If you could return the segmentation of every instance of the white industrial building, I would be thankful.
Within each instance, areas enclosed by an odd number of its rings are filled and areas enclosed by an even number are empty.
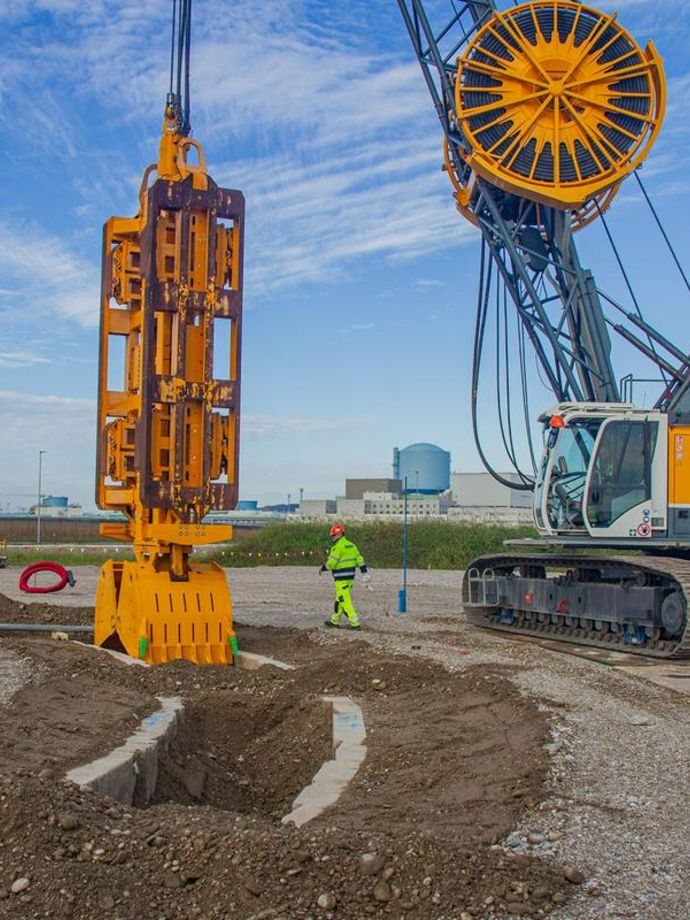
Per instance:
[[[299,508],[299,516],[310,519],[317,519],[325,517],[335,514],[337,509],[336,501],[332,499],[302,499]]]
[[[364,518],[371,516],[386,517],[402,517],[404,513],[405,501],[401,494],[390,492],[365,492],[361,499],[354,499],[341,496],[336,499],[337,513],[339,517]],[[448,501],[445,497],[437,495],[418,495],[414,493],[407,495],[407,510],[408,518],[415,519],[440,517],[446,513]]]
[[[533,523],[532,508],[532,492],[513,490],[496,481],[488,472],[460,473],[452,473],[450,491],[436,492],[408,491],[407,496],[407,514],[410,521],[436,519],[506,525],[529,525]],[[343,519],[389,518],[399,520],[404,516],[405,503],[399,480],[371,479],[347,480],[346,495],[338,497],[334,500],[308,499],[302,501],[299,511],[301,518],[316,520],[331,518],[335,515]],[[514,473],[500,473],[504,479],[520,484],[520,478]]]
[[[532,492],[508,488],[496,480],[488,472],[466,473],[453,472],[451,478],[452,505],[448,512],[449,520],[514,525],[533,524]],[[519,484],[522,480],[514,473],[500,473],[502,478]]]

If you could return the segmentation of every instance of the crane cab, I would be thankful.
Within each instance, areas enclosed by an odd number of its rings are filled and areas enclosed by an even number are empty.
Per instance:
[[[542,535],[553,537],[588,537],[604,541],[643,543],[650,540],[669,537],[669,442],[668,416],[659,410],[643,410],[627,404],[559,404],[540,417],[544,427],[544,448],[534,494],[534,514],[536,526]],[[690,463],[690,437],[688,443],[688,459]]]

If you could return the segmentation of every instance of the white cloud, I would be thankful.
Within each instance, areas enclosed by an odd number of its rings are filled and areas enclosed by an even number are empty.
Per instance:
[[[31,499],[20,496],[37,493],[38,450],[44,450],[42,491],[46,494],[64,494],[92,508],[94,489],[94,459],[96,408],[95,400],[51,395],[28,394],[20,391],[2,390],[0,394],[0,430],[2,434],[2,450],[0,454],[0,498],[15,506],[28,504]]]
[[[347,334],[351,332],[356,332],[367,331],[375,328],[375,324],[372,322],[368,323],[354,323],[346,327],[336,330],[341,334]]]
[[[242,0],[234,5],[232,27],[218,28],[228,11],[221,0],[211,0],[195,9],[192,80],[192,120],[199,138],[206,142],[212,176],[219,182],[244,189],[248,199],[247,266],[246,287],[250,301],[299,285],[339,281],[369,257],[409,259],[471,239],[474,233],[455,212],[449,181],[441,173],[441,137],[428,94],[410,49],[404,56],[367,48],[366,35],[342,34],[342,25],[355,29],[356,13],[324,7],[310,19],[301,0],[265,4],[255,0]],[[71,212],[79,221],[102,219],[122,200],[113,183],[113,168],[130,192],[135,157],[140,170],[153,155],[165,88],[170,6],[165,1],[78,4],[67,0],[27,0],[12,16],[23,19],[40,10],[51,13],[56,24],[48,44],[33,19],[20,33],[19,49],[4,62],[0,108],[6,129],[51,147],[51,154],[71,159],[73,152],[63,135],[78,136],[98,147],[99,137],[89,133],[83,112],[96,106],[104,125],[116,120],[141,139],[125,163],[119,150],[108,151],[108,171],[97,156],[89,169],[74,176],[78,200]],[[84,322],[96,322],[95,305],[69,303],[60,295],[60,313],[71,307]],[[45,125],[44,112],[50,112],[50,125]]]
[[[274,436],[286,434],[320,433],[352,430],[364,427],[366,421],[361,418],[351,417],[325,418],[291,417],[260,415],[243,415],[241,421],[242,433],[257,437]]]
[[[43,448],[56,443],[71,445],[79,440],[87,431],[91,432],[95,426],[96,410],[96,400],[92,399],[47,395],[28,394],[20,391],[0,390],[0,429],[6,439],[5,444],[9,444],[13,441],[18,442],[40,443]]]
[[[40,321],[50,312],[66,319],[73,319],[85,326],[96,326],[99,313],[99,286],[97,270],[67,245],[62,238],[48,233],[35,223],[0,217],[0,270],[5,278],[15,285],[16,291],[11,296],[16,297],[18,308],[32,312]]]
[[[49,363],[49,359],[34,352],[18,350],[16,351],[0,351],[0,366],[11,368],[15,368],[34,365],[38,364]]]

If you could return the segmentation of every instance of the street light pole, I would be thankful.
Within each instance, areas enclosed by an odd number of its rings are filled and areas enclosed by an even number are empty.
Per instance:
[[[398,593],[398,613],[407,613],[406,595],[407,589],[407,565],[408,543],[408,523],[407,504],[408,500],[407,487],[407,475],[404,479],[403,508],[403,556],[402,560],[403,570],[403,587]]]
[[[41,514],[42,492],[42,456],[47,452],[44,450],[39,450],[38,475],[38,495],[37,518],[37,538],[36,542],[40,547],[41,539]]]

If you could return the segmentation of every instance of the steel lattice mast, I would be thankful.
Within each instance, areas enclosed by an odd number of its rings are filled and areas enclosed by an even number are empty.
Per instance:
[[[397,0],[445,136],[446,166],[455,187],[459,210],[479,228],[545,376],[558,401],[618,402],[621,398],[611,361],[607,322],[592,274],[581,266],[572,232],[603,213],[625,175],[643,159],[659,128],[663,111],[663,95],[649,90],[653,80],[658,90],[661,63],[650,45],[644,53],[611,18],[567,0],[536,0],[502,14],[491,0],[454,4],[452,17],[438,16],[438,6],[418,0]],[[609,96],[602,101],[601,89],[605,86]]]

